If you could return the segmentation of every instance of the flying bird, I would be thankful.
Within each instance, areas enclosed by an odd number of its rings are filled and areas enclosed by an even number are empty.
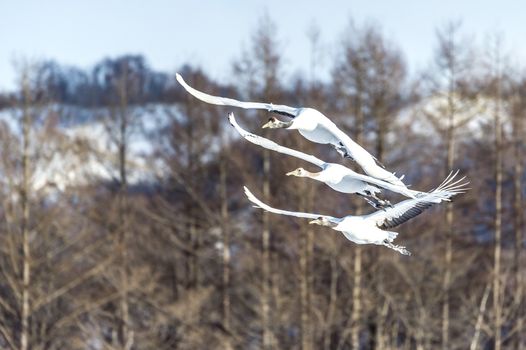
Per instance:
[[[270,118],[269,122],[262,126],[265,128],[283,128],[291,130],[298,130],[300,134],[310,141],[316,143],[333,145],[338,152],[345,157],[353,159],[364,171],[369,176],[400,186],[407,186],[402,182],[403,176],[399,178],[394,174],[384,169],[371,154],[353,140],[336,126],[332,121],[320,112],[312,108],[296,108],[283,105],[275,105],[271,103],[247,102],[239,101],[234,99],[210,95],[197,90],[189,86],[184,80],[181,75],[177,73],[176,78],[186,91],[198,99],[207,103],[217,105],[237,107],[247,109],[262,109],[274,113],[286,116],[293,120],[287,122],[281,121],[274,117]]]
[[[450,200],[450,198],[467,190],[467,182],[462,183],[462,179],[455,181],[449,175],[438,188],[428,193],[423,197],[405,200],[391,207],[384,210],[380,210],[368,215],[356,216],[349,215],[341,218],[318,214],[283,210],[274,208],[264,203],[253,195],[247,187],[244,187],[245,193],[247,197],[256,207],[275,214],[311,219],[310,224],[316,224],[329,227],[337,231],[342,232],[347,239],[357,244],[370,244],[383,245],[400,253],[406,255],[412,254],[403,246],[393,244],[394,239],[398,236],[398,232],[387,231],[415,217],[436,203],[446,200]]]
[[[287,176],[307,177],[324,183],[336,191],[344,193],[358,194],[364,196],[368,203],[377,209],[382,209],[391,206],[389,201],[378,198],[376,194],[380,192],[382,188],[399,193],[410,198],[424,197],[428,193],[419,191],[411,190],[404,186],[400,186],[365,175],[360,174],[340,164],[326,162],[314,156],[282,146],[268,139],[251,133],[243,129],[237,122],[232,111],[228,116],[229,121],[239,134],[248,141],[254,144],[273,151],[295,157],[311,163],[322,169],[320,172],[312,172],[299,168],[286,174]],[[458,171],[450,176],[453,178],[456,177]]]

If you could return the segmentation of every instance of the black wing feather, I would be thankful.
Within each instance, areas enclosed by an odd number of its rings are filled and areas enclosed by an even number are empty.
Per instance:
[[[296,116],[294,114],[279,110],[272,109],[268,111],[271,113],[273,113],[288,117],[294,119]]]
[[[415,206],[410,208],[401,215],[395,218],[391,219],[387,219],[380,225],[377,227],[384,229],[389,229],[397,226],[419,215],[424,211],[432,206],[435,203],[425,202],[418,202]]]

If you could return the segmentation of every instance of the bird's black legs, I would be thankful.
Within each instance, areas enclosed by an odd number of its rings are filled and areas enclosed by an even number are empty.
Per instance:
[[[358,195],[364,197],[365,201],[370,205],[376,209],[383,209],[379,201],[373,197],[365,194],[359,193],[355,193]]]
[[[388,207],[392,208],[394,207],[390,202],[389,200],[384,200],[379,198],[373,193],[371,193],[370,196],[372,197],[378,202],[382,209],[384,209]]]
[[[369,191],[365,191],[365,194],[358,194],[364,196],[364,199],[372,206],[376,209],[380,209],[385,210],[389,207],[393,207],[393,205],[388,200],[384,200],[379,198],[373,193]]]
[[[344,145],[340,142],[337,144],[333,144],[333,146],[335,149],[342,157],[347,158],[354,161],[354,160],[350,155]]]

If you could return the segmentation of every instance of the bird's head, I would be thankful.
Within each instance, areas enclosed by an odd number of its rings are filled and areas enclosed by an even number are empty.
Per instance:
[[[298,168],[293,171],[286,173],[286,176],[306,177],[308,177],[310,173],[304,169],[300,167],[301,168]]]
[[[309,222],[309,224],[315,224],[323,226],[332,227],[338,226],[337,225],[337,224],[330,221],[328,218],[320,216],[316,219]]]
[[[279,128],[286,128],[292,125],[292,122],[283,122],[274,117],[270,117],[267,123],[262,126],[262,128],[272,128],[270,129]]]

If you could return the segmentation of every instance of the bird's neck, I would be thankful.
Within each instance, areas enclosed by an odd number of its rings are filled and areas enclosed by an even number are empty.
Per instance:
[[[306,170],[306,177],[319,181],[324,181],[323,179],[322,172],[318,172],[312,173],[314,172],[307,172]]]
[[[330,173],[322,170],[322,171],[315,173],[308,173],[309,177],[315,180],[322,182],[336,182],[332,178]]]
[[[337,226],[338,226],[338,223],[332,222],[333,221],[329,221],[323,225],[329,227],[333,229]]]
[[[335,229],[334,228],[339,224],[331,221],[325,220],[323,221],[319,220],[315,222],[318,225],[331,228]]]
[[[287,128],[291,126],[292,126],[293,121],[290,121],[286,122],[278,120],[276,124],[276,128]]]

